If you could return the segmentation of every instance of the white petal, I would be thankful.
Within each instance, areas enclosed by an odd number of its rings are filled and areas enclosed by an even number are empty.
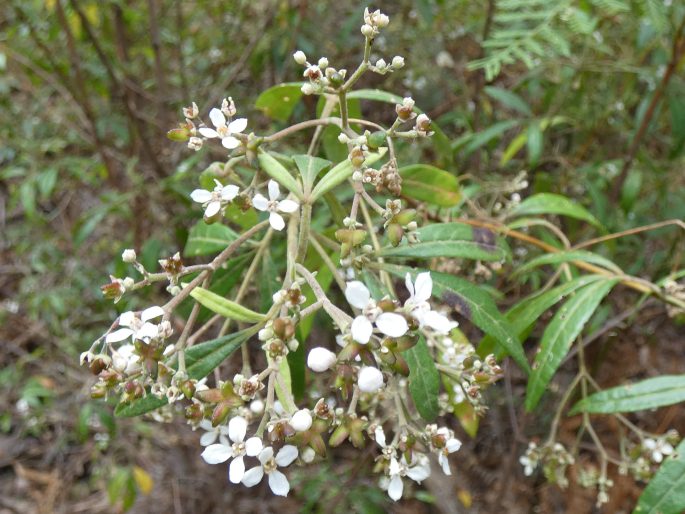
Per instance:
[[[245,472],[241,481],[246,487],[251,487],[259,483],[263,477],[264,471],[262,466],[257,466]]]
[[[410,273],[406,273],[405,280],[405,284],[406,288],[410,294],[410,297],[413,298],[415,293],[414,288],[414,286],[412,282]]]
[[[386,446],[386,438],[382,426],[377,426],[374,433],[376,442],[383,448],[387,447]]]
[[[226,120],[224,115],[219,108],[212,108],[209,114],[210,119],[215,127],[217,128],[226,126]]]
[[[292,463],[296,459],[298,455],[298,450],[296,446],[290,445],[284,445],[279,451],[275,458],[277,465],[281,467],[285,467]]]
[[[208,431],[201,436],[200,442],[201,446],[208,446],[212,444],[216,441],[218,433],[213,431]]]
[[[411,467],[407,470],[407,476],[413,480],[419,483],[426,479],[430,476],[430,467],[420,464],[415,466]]]
[[[376,325],[381,332],[390,337],[402,337],[408,330],[408,325],[404,317],[395,313],[382,313],[376,320]]]
[[[269,217],[269,221],[272,228],[279,231],[283,230],[285,226],[285,222],[282,216],[275,212],[271,212]]]
[[[210,201],[212,197],[212,192],[202,189],[195,189],[190,195],[192,200],[198,203],[204,203]]]
[[[280,191],[279,186],[277,182],[271,179],[268,183],[269,200],[274,201],[278,199],[280,195]]]
[[[222,146],[223,146],[228,149],[233,149],[237,148],[241,144],[240,140],[236,138],[231,136],[227,136],[227,137],[222,138]]]
[[[246,129],[248,121],[246,118],[238,118],[230,122],[228,126],[229,132],[234,133],[241,133]]]
[[[127,311],[127,312],[122,313],[119,318],[119,324],[120,326],[132,328],[132,326],[135,322],[136,318],[135,314],[131,311]]]
[[[229,421],[228,430],[229,438],[234,442],[242,442],[246,434],[247,427],[248,423],[247,423],[246,419],[240,416],[236,416]]]
[[[213,201],[208,204],[204,214],[208,218],[213,216],[218,213],[221,207],[221,205],[220,201]]]
[[[221,196],[222,200],[226,201],[230,201],[236,197],[239,191],[239,187],[235,185],[228,185],[223,187],[221,191]]]
[[[427,311],[422,317],[420,321],[424,323],[437,332],[443,334],[447,334],[458,325],[458,323],[451,321],[443,314],[436,311]]]
[[[216,138],[220,137],[216,130],[206,127],[202,127],[200,128],[199,129],[199,133],[203,136],[207,138]]]
[[[119,342],[125,340],[133,334],[132,330],[128,328],[123,328],[115,331],[111,333],[106,336],[106,342],[108,343]]]
[[[206,431],[212,431],[215,429],[214,428],[211,423],[208,419],[204,419],[199,423],[198,427]]]
[[[395,475],[391,478],[388,489],[388,494],[392,500],[397,501],[402,498],[403,488],[403,483],[399,475]]]
[[[245,443],[245,450],[247,455],[252,457],[256,456],[262,451],[263,445],[261,439],[257,437],[250,437]]]
[[[240,483],[243,478],[245,474],[245,466],[244,461],[242,456],[239,456],[231,461],[229,468],[229,478],[230,482],[236,484]]]
[[[674,452],[674,448],[673,447],[670,443],[666,442],[664,442],[661,449],[661,453],[665,455],[670,455]]]
[[[252,202],[253,206],[258,210],[262,211],[266,211],[268,208],[268,200],[261,194],[257,194],[253,197]]]
[[[430,297],[432,292],[432,280],[429,272],[419,273],[415,282],[415,300],[418,302],[423,302],[427,301]]]
[[[370,298],[370,293],[366,286],[361,281],[352,281],[347,283],[347,286],[345,292],[345,296],[349,304],[359,309],[363,309],[368,305]]]
[[[289,483],[285,475],[277,470],[273,470],[269,475],[269,485],[272,491],[275,495],[282,496],[287,496],[290,488]]]
[[[259,454],[258,455],[258,460],[263,464],[265,463],[272,458],[273,458],[273,448],[269,446],[264,448],[263,448]]]
[[[373,325],[365,316],[361,315],[356,317],[353,321],[351,326],[351,330],[352,338],[357,342],[362,344],[366,344],[370,340],[373,330]]]
[[[461,441],[455,438],[450,438],[446,443],[446,448],[449,453],[452,453],[459,450],[460,449],[462,444]]]
[[[135,337],[136,339],[143,340],[155,338],[159,335],[159,329],[157,325],[147,322],[136,332]]]
[[[278,208],[281,212],[290,213],[295,212],[299,208],[299,204],[292,200],[285,199],[278,203]]]
[[[214,444],[207,446],[201,455],[204,460],[209,464],[216,464],[223,463],[233,456],[233,451],[231,447],[220,444]]]
[[[451,474],[451,471],[448,458],[442,453],[440,453],[438,457],[439,464],[441,465],[444,474],[448,476],[452,475]]]

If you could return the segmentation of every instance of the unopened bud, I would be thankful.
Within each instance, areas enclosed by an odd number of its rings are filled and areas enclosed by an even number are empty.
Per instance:
[[[323,347],[315,347],[308,353],[307,364],[310,369],[315,372],[324,372],[331,368],[336,363],[336,354]]]
[[[137,257],[135,250],[131,249],[127,249],[123,251],[122,256],[122,261],[125,263],[133,263],[136,261]]]
[[[401,56],[394,56],[392,60],[392,67],[397,69],[401,68],[405,65],[405,61],[403,57]]]
[[[303,65],[305,64],[307,59],[305,54],[303,51],[299,50],[292,55],[297,64]]]
[[[312,424],[312,416],[308,409],[303,409],[296,412],[292,417],[289,423],[293,429],[299,432],[303,432],[309,430]]]
[[[374,393],[383,387],[384,382],[382,372],[376,368],[367,366],[362,368],[359,372],[358,381],[359,390],[366,393]]]

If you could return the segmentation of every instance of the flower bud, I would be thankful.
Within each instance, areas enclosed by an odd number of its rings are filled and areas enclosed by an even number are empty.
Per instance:
[[[375,68],[381,69],[381,70],[386,68],[387,66],[387,64],[384,59],[380,58],[381,59],[378,59],[375,66],[377,67]]]
[[[323,372],[331,368],[336,363],[336,354],[323,347],[315,347],[308,353],[307,364],[310,369],[315,372]]]
[[[405,64],[404,58],[401,56],[394,56],[392,60],[392,67],[397,69],[402,68]]]
[[[199,113],[198,105],[194,102],[191,103],[193,104],[189,107],[183,107],[183,113],[186,118],[192,119],[196,117]]]
[[[311,427],[312,423],[312,416],[308,409],[303,409],[296,412],[292,417],[289,423],[293,429],[298,432],[302,432],[306,431]]]
[[[364,24],[361,28],[361,32],[366,38],[370,38],[374,36],[374,28],[368,24]]]
[[[300,456],[303,462],[307,463],[311,463],[314,459],[316,455],[316,453],[312,448],[308,447],[301,451]]]
[[[303,51],[299,50],[292,55],[297,64],[303,65],[305,64],[307,59],[305,54]]]
[[[188,140],[190,136],[190,131],[185,126],[169,130],[167,133],[167,138],[173,141],[184,142]]]
[[[368,144],[369,148],[373,149],[377,149],[386,142],[386,131],[376,131],[369,135],[367,139]]]
[[[321,57],[318,62],[318,64],[319,68],[324,69],[326,69],[328,66],[329,62],[327,58],[325,57]]]
[[[401,242],[404,235],[404,229],[399,224],[395,223],[391,223],[386,229],[386,233],[390,242],[393,247],[397,247]]]
[[[122,261],[125,263],[133,263],[135,262],[137,258],[135,250],[131,249],[125,249],[122,254]]]
[[[277,337],[285,341],[289,340],[294,336],[295,332],[295,326],[292,320],[289,318],[283,317],[285,318],[278,318],[273,321],[273,330]]]
[[[250,403],[249,407],[251,412],[256,415],[261,415],[264,411],[265,406],[264,402],[260,399],[255,399]]]
[[[421,133],[426,133],[430,131],[431,125],[431,120],[427,115],[422,113],[417,117],[416,122],[416,130]]]
[[[374,393],[383,387],[384,382],[382,372],[376,368],[367,366],[362,368],[359,373],[358,380],[358,384],[360,391],[367,393]]]

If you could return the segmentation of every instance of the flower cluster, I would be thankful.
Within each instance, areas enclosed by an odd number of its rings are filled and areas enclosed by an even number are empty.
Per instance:
[[[551,483],[557,484],[564,489],[568,484],[568,480],[566,476],[566,468],[574,463],[574,457],[565,449],[563,445],[557,442],[549,442],[539,447],[535,442],[530,442],[525,454],[519,458],[519,462],[524,468],[524,474],[529,477],[536,469],[541,466],[546,479]]]

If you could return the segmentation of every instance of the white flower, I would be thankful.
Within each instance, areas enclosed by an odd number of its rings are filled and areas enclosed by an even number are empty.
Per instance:
[[[452,431],[445,427],[442,427],[437,430],[436,434],[445,439],[445,445],[438,450],[438,463],[440,464],[445,475],[451,475],[451,470],[449,464],[448,455],[459,450],[462,444],[461,441],[455,438]]]
[[[537,466],[537,462],[528,457],[527,455],[520,456],[519,462],[524,468],[524,472],[525,476],[531,476],[533,472]]]
[[[234,185],[229,185],[223,186],[219,181],[215,179],[216,186],[212,192],[202,189],[195,189],[190,195],[192,200],[203,205],[205,209],[205,216],[209,218],[213,216],[219,212],[223,203],[229,202],[235,198],[239,191],[239,187]]]
[[[299,50],[292,55],[297,64],[303,65],[305,64],[307,59],[305,54],[303,51]]]
[[[208,446],[214,444],[218,438],[221,445],[230,446],[229,440],[225,437],[229,434],[228,426],[222,424],[214,427],[210,421],[204,418],[199,424],[199,427],[206,431],[200,438],[200,442],[201,446]]]
[[[358,386],[361,391],[367,393],[374,393],[383,387],[384,382],[382,372],[375,367],[367,366],[360,369],[358,377]]]
[[[399,314],[388,312],[383,312],[377,308],[376,303],[370,298],[370,293],[364,284],[359,281],[352,281],[347,283],[345,294],[348,303],[354,307],[362,310],[362,315],[356,316],[351,325],[351,333],[354,340],[359,343],[366,344],[370,339],[373,332],[373,323],[375,322],[376,327],[384,334],[390,337],[402,337],[408,330],[408,325],[405,318]]]
[[[223,146],[228,149],[232,149],[237,148],[240,144],[240,140],[231,135],[241,133],[247,128],[247,118],[239,118],[232,121],[227,125],[225,116],[220,109],[214,108],[210,111],[209,116],[215,128],[203,127],[199,129],[200,134],[207,138],[221,138]]]
[[[151,339],[157,337],[159,333],[159,326],[149,322],[149,320],[156,318],[164,314],[164,310],[158,306],[154,306],[143,310],[139,318],[133,311],[124,312],[120,316],[118,325],[127,328],[121,328],[107,335],[106,340],[107,343],[120,342],[132,336],[133,341],[140,340],[147,342]]]
[[[432,280],[429,272],[423,272],[418,274],[414,283],[412,283],[411,276],[407,273],[405,279],[405,285],[410,294],[409,298],[405,303],[405,308],[409,309],[411,315],[418,321],[420,326],[426,325],[435,331],[441,334],[447,334],[459,324],[451,321],[442,313],[432,310],[428,302],[432,293]]]
[[[422,482],[430,476],[430,465],[428,457],[424,454],[414,453],[410,463],[407,462],[405,457],[402,457],[400,461],[393,457],[390,462],[389,471],[390,478],[387,491],[390,498],[396,501],[402,497],[403,489],[403,484],[402,477],[406,476],[418,483]]]
[[[296,211],[299,206],[295,201],[287,199],[278,201],[280,194],[280,190],[277,182],[270,180],[268,184],[269,200],[260,194],[255,195],[253,199],[253,206],[260,211],[266,211],[270,212],[269,221],[271,226],[276,230],[282,230],[285,226],[285,222],[283,218],[277,211],[288,213],[292,213]]]
[[[392,67],[397,69],[401,68],[405,65],[405,61],[403,57],[401,56],[394,56],[392,60]]]
[[[285,467],[292,463],[298,456],[298,448],[292,445],[284,445],[274,457],[274,452],[272,447],[266,447],[259,453],[258,458],[261,464],[249,470],[243,476],[242,482],[246,487],[251,487],[259,483],[267,473],[269,485],[273,493],[280,496],[287,496],[290,488],[289,482],[284,474],[277,469],[277,467]]]
[[[112,365],[115,370],[128,375],[133,373],[138,370],[139,364],[139,357],[135,353],[135,348],[133,344],[125,344],[116,350],[112,350]]]
[[[662,463],[664,456],[670,455],[675,451],[672,445],[663,439],[657,440],[649,438],[644,440],[642,444],[643,448],[649,451],[653,462],[658,463]]]
[[[137,256],[135,250],[131,249],[125,249],[122,254],[122,261],[125,263],[134,263],[136,260]]]
[[[307,362],[308,367],[313,371],[318,372],[323,372],[331,368],[336,363],[336,354],[323,347],[316,347],[311,350],[308,355]]]
[[[301,409],[294,413],[290,420],[289,424],[294,430],[298,432],[302,432],[306,431],[311,427],[312,423],[312,417],[310,412],[306,409]]]
[[[230,420],[228,427],[228,435],[233,444],[229,446],[228,444],[212,444],[208,446],[201,455],[204,460],[209,464],[216,464],[225,462],[232,457],[233,459],[229,467],[229,480],[233,483],[240,483],[247,475],[243,458],[244,455],[253,456],[259,455],[262,450],[262,442],[260,438],[256,437],[252,437],[244,441],[248,424],[246,419],[240,416],[236,416]]]

